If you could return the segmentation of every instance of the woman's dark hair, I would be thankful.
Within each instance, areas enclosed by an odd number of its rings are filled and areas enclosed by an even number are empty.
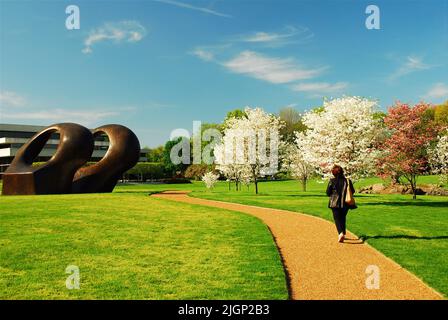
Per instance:
[[[344,175],[344,172],[342,167],[338,165],[334,165],[331,171],[332,173],[335,177],[342,176]]]

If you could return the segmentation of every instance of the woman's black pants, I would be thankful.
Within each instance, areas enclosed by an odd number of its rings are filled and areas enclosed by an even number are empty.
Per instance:
[[[348,208],[346,207],[344,208],[332,208],[333,215],[334,221],[339,235],[342,232],[345,236],[346,232],[346,217],[348,212]]]

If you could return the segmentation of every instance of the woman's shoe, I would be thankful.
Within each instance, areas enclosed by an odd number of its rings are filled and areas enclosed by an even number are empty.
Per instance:
[[[345,237],[343,233],[340,233],[338,238],[338,242],[340,243],[344,242]]]

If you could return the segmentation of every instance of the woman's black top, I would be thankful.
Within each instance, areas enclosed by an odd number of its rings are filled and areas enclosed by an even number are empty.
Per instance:
[[[345,202],[347,186],[347,179],[343,176],[339,176],[331,179],[328,184],[326,194],[330,197],[328,207],[331,208],[342,208],[349,207]],[[355,190],[351,181],[352,180],[348,180],[351,192],[354,194]]]

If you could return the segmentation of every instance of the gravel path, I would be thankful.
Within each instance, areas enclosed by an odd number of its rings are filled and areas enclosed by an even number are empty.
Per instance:
[[[155,197],[187,203],[222,208],[246,213],[258,217],[268,226],[274,238],[283,260],[289,284],[290,295],[292,299],[437,299],[444,299],[440,294],[428,286],[415,276],[370,246],[358,240],[356,236],[347,231],[347,239],[345,243],[337,243],[337,233],[333,224],[323,219],[290,211],[274,209],[217,201],[194,198],[187,195],[188,191],[168,191],[152,195]],[[373,271],[365,270],[371,265],[379,267],[379,289],[367,288],[366,281]],[[367,281],[370,285],[375,283]]]

